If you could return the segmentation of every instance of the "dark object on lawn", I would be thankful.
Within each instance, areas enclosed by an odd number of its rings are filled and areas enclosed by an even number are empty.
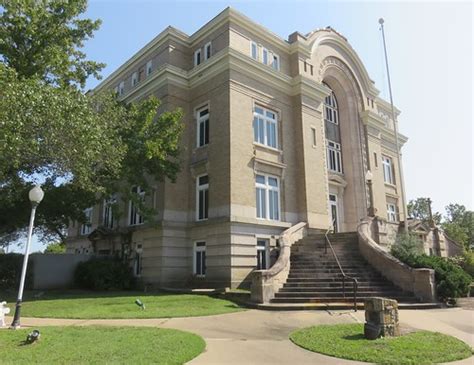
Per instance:
[[[136,304],[143,310],[145,310],[145,306],[143,302],[139,299],[138,298],[135,300],[135,304]]]
[[[34,329],[31,333],[28,334],[26,341],[27,344],[31,344],[37,341],[40,337],[41,336],[39,330]]]
[[[398,304],[396,300],[377,297],[374,297],[365,299],[364,308],[365,306],[365,316],[366,322],[364,326],[364,337],[370,340],[374,340],[380,337],[394,337],[400,335],[398,313]]]

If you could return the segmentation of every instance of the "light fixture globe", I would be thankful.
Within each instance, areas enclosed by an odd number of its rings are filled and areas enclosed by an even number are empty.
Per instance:
[[[367,182],[371,182],[373,178],[373,175],[371,171],[369,170],[367,170],[365,177],[365,178]]]
[[[39,185],[37,185],[29,191],[29,200],[34,204],[39,204],[42,200],[44,196],[44,192],[43,191]]]
[[[382,18],[381,17],[378,21],[380,25],[383,25],[384,23],[384,19]]]

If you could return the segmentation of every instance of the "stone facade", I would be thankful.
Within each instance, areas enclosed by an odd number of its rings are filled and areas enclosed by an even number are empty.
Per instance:
[[[145,283],[160,286],[181,286],[199,281],[208,286],[246,286],[258,262],[268,268],[276,259],[279,235],[285,230],[301,221],[307,223],[308,228],[326,230],[334,221],[339,231],[355,231],[359,222],[368,214],[369,191],[365,178],[368,169],[373,172],[372,189],[375,212],[380,219],[402,220],[399,172],[393,121],[389,116],[390,105],[380,98],[360,59],[345,38],[329,27],[306,34],[292,33],[287,42],[229,7],[190,36],[172,27],[167,28],[98,86],[93,92],[115,89],[123,101],[132,102],[153,95],[162,100],[161,111],[178,107],[183,108],[185,128],[182,138],[182,169],[176,182],[157,182],[144,196],[145,202],[157,210],[154,221],[130,226],[130,203],[122,206],[123,216],[113,218],[113,229],[103,229],[106,209],[103,204],[93,208],[90,223],[86,228],[76,223],[70,225],[67,249],[69,253],[126,254]],[[200,185],[206,179],[208,204],[206,219],[199,220]],[[208,109],[208,143],[201,144],[198,134],[203,107]],[[327,98],[331,94],[337,102],[337,121],[328,121]],[[337,139],[331,153],[328,148],[328,134]],[[260,130],[254,119],[266,120]],[[393,204],[393,215],[387,214],[388,204]],[[384,176],[384,159],[390,162]],[[257,201],[259,190],[266,199]],[[399,135],[402,145],[407,138]]]

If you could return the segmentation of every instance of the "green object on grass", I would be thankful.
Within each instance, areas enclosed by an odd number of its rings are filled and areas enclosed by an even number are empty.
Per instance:
[[[385,338],[374,340],[365,339],[363,333],[363,324],[343,324],[339,325],[328,325],[316,326],[297,330],[290,334],[290,339],[299,346],[311,351],[339,358],[380,364],[415,365],[435,364],[463,359],[472,356],[472,350],[468,345],[454,337],[435,332],[424,331],[412,332],[399,337]]]
[[[147,364],[184,364],[200,354],[205,349],[205,342],[200,336],[187,332],[172,329],[154,328],[87,326],[47,327],[41,327],[41,338],[33,344],[25,344],[25,337],[31,329],[22,329],[14,331],[0,330],[0,363],[5,364]]]

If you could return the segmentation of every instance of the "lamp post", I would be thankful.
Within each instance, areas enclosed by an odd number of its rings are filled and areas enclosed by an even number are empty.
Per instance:
[[[372,172],[369,170],[367,170],[365,177],[369,190],[369,199],[368,216],[370,217],[374,217],[375,215],[374,201],[373,194],[372,182],[373,176]]]
[[[12,329],[16,329],[20,328],[20,314],[22,302],[23,292],[25,281],[28,261],[29,251],[31,243],[32,234],[36,208],[42,200],[44,196],[44,193],[40,186],[36,186],[29,191],[29,199],[32,206],[29,225],[27,240],[24,257],[21,275],[20,285],[16,304],[14,317],[11,326]]]
[[[389,92],[391,107],[391,116],[393,121],[394,127],[395,141],[397,153],[398,166],[400,181],[400,187],[402,204],[404,219],[404,229],[405,233],[408,233],[408,218],[406,200],[403,175],[402,162],[399,144],[398,123],[395,117],[394,107],[389,69],[388,59],[385,39],[384,26],[384,19],[380,17],[379,22],[381,27],[385,59],[386,68],[388,83]]]

